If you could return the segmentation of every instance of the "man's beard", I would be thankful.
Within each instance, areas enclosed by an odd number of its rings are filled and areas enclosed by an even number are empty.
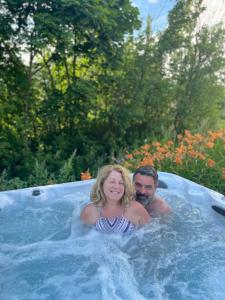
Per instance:
[[[137,192],[136,193],[136,200],[140,203],[145,207],[151,204],[154,200],[154,195],[152,196],[148,196],[148,195]]]

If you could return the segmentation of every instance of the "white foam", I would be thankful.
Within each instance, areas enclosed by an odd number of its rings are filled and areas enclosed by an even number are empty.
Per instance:
[[[0,209],[2,209],[8,206],[13,204],[16,199],[14,199],[6,194],[1,194],[0,197]]]
[[[0,245],[1,255],[0,266],[4,276],[0,275],[0,285],[3,299],[25,299],[40,300],[50,299],[59,300],[63,299],[72,300],[106,299],[115,300],[125,299],[129,300],[144,299],[177,299],[178,295],[183,299],[201,299],[212,298],[215,293],[220,298],[223,290],[219,287],[222,282],[222,275],[225,271],[225,239],[222,233],[224,229],[220,223],[216,223],[217,217],[211,208],[212,199],[223,199],[216,194],[181,177],[166,173],[160,173],[160,179],[166,182],[168,189],[159,189],[158,193],[166,199],[172,207],[173,212],[168,218],[156,219],[130,236],[124,237],[117,235],[102,235],[91,228],[82,224],[79,219],[81,209],[89,200],[89,193],[93,180],[86,183],[74,183],[41,188],[44,192],[45,202],[37,197],[32,197],[31,189],[0,193],[0,197],[6,199],[0,203],[4,208],[10,205],[21,203],[11,210],[2,210],[0,214],[0,221],[4,226],[0,227]],[[207,281],[208,272],[209,268],[219,271]]]

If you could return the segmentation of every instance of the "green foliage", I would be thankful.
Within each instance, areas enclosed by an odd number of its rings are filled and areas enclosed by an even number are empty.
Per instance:
[[[1,173],[0,180],[0,191],[10,190],[14,189],[18,189],[27,187],[27,183],[24,181],[23,181],[17,177],[10,179],[8,174],[6,170],[5,170]]]
[[[223,51],[224,47],[224,30],[220,27],[196,29],[197,19],[202,10],[201,1],[187,0],[179,0],[170,14],[168,28],[157,36],[153,35],[151,28],[151,18],[148,19],[146,30],[138,36],[132,36],[133,30],[139,28],[138,10],[132,6],[130,0],[118,1],[91,0],[87,1],[70,0],[60,1],[18,1],[6,0],[1,3],[0,24],[0,172],[8,172],[2,174],[2,185],[9,188],[68,181],[79,180],[81,172],[89,169],[94,177],[99,166],[105,163],[119,161],[123,155],[124,149],[135,149],[148,140],[162,140],[173,137],[187,128],[192,129],[198,128],[203,132],[210,128],[216,128],[221,125],[225,103],[225,90],[223,78],[225,63]]]
[[[191,180],[221,193],[225,195],[225,167],[224,163],[225,151],[225,129],[221,129],[214,132],[210,131],[206,134],[203,135],[198,133],[192,134],[186,130],[184,135],[178,135],[174,142],[170,140],[165,140],[162,142],[157,142],[147,143],[132,152],[125,155],[123,163],[127,168],[133,171],[138,167],[142,165],[154,165],[158,170],[176,174]]]
[[[65,161],[59,172],[58,178],[57,182],[66,182],[75,181],[75,177],[73,173],[73,163],[76,152],[75,150],[71,155],[68,160]]]
[[[45,160],[40,160],[42,159],[37,160],[37,158],[34,162],[33,169],[32,173],[28,176],[27,185],[30,186],[34,186],[45,185],[53,182],[53,176],[52,174],[50,175],[47,169]]]
[[[174,121],[173,123],[175,134],[182,132],[187,128],[192,129],[198,128],[203,131],[212,128],[216,128],[221,117],[221,113],[225,104],[224,100],[225,96],[224,83],[220,82],[223,75],[225,64],[225,58],[223,52],[225,41],[225,30],[219,25],[210,28],[204,27],[198,30],[198,17],[203,10],[202,1],[184,0],[179,0],[170,14],[169,19],[169,26],[162,35],[159,44],[160,54],[167,59],[165,66],[167,74],[173,83],[174,87],[174,96],[173,107]]]
[[[51,184],[57,183],[70,182],[75,180],[74,168],[75,150],[70,157],[66,161],[61,162],[61,166],[58,170],[54,170],[54,173],[50,171],[47,160],[44,156],[43,153],[39,153],[36,158],[32,162],[32,169],[30,174],[23,180],[17,177],[11,178],[10,174],[6,170],[6,169],[2,171],[0,178],[0,190],[5,190],[23,188],[34,186],[46,185]],[[55,155],[54,159],[56,159],[58,154]]]

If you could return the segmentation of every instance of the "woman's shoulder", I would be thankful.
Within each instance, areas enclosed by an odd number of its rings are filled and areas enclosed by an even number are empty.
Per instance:
[[[138,224],[144,224],[149,222],[150,221],[150,217],[148,213],[145,208],[144,208],[142,204],[141,204],[137,201],[136,200],[132,200],[130,203],[128,210],[128,215],[135,216],[138,218]]]
[[[94,224],[99,216],[99,213],[98,208],[95,204],[91,203],[89,203],[83,208],[80,216],[82,220],[86,223],[90,224]]]
[[[139,201],[133,200],[130,202],[130,208],[132,209],[139,210],[143,210],[144,209],[143,205],[138,202]]]

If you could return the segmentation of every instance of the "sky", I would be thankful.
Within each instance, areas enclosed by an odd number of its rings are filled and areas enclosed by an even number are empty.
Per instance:
[[[168,13],[174,6],[177,0],[131,0],[132,4],[138,7],[140,11],[140,18],[143,22],[145,24],[146,19],[149,14],[152,18],[152,28],[153,32],[161,31],[165,29],[167,25],[167,19]],[[213,25],[221,21],[225,24],[225,0],[203,0],[203,5],[207,8],[200,17],[199,22],[199,26],[208,25]]]
[[[225,0],[203,0],[203,3],[206,8],[207,8],[202,14],[200,17],[199,22],[199,26],[202,26],[206,24],[209,25],[214,25],[219,22],[222,22],[224,25],[225,27]]]
[[[160,31],[165,29],[167,25],[167,20],[168,12],[174,7],[176,0],[132,0],[133,5],[138,7],[140,11],[140,17],[141,21],[145,23],[146,20],[148,15],[150,15],[152,19],[152,28],[153,32],[155,32]]]

